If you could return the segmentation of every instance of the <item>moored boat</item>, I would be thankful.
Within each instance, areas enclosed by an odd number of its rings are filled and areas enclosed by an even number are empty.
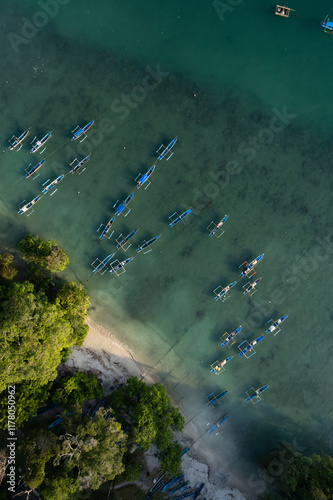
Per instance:
[[[277,321],[271,322],[274,320],[268,320],[270,321],[266,323],[272,322],[272,324],[266,330],[266,332],[267,334],[272,333],[278,328],[280,324],[288,318],[288,315],[285,315],[276,320]],[[280,330],[280,329],[274,334],[275,336]]]
[[[121,262],[119,262],[119,264],[114,267],[113,266],[109,272],[112,274],[115,273],[124,267],[134,259],[134,257],[131,257]]]
[[[241,273],[240,272],[240,277],[248,276],[251,271],[256,267],[263,258],[264,256],[264,254],[259,255],[259,256],[249,263],[246,262],[248,261],[244,261],[239,267],[240,268],[245,265],[245,267]]]
[[[52,137],[52,132],[54,131],[50,131],[40,140],[35,141],[32,147],[30,152],[33,153],[34,153],[39,150],[42,146],[44,146],[47,141]]]
[[[168,153],[167,161],[173,155],[173,151],[172,153],[171,150],[174,146],[177,141],[177,137],[170,142],[168,146],[164,146],[163,143],[156,152],[159,153],[157,160],[162,160]],[[160,154],[160,152],[161,148],[162,150]]]
[[[142,250],[146,248],[158,240],[158,238],[162,235],[158,235],[156,236],[147,242],[143,243],[137,250],[138,253],[142,251]]]
[[[31,201],[22,207],[18,212],[20,214],[22,214],[26,212],[31,208],[41,199],[42,195],[38,195]]]
[[[94,120],[92,120],[83,127],[82,128],[78,126],[72,131],[73,135],[72,140],[74,141],[83,136],[86,137],[86,133],[94,124]]]
[[[265,385],[256,390],[252,390],[255,391],[249,396],[246,399],[247,402],[253,400],[255,398],[259,397],[260,394],[266,390],[269,386],[267,385]]]
[[[169,218],[172,222],[169,224],[171,228],[172,227],[174,226],[182,220],[186,218],[192,211],[192,208],[191,208],[187,210],[180,215],[179,216],[176,212],[169,217]],[[172,218],[176,215],[176,216],[173,220]]]
[[[214,228],[210,231],[209,236],[210,237],[214,236],[216,233],[222,226],[226,221],[228,219],[228,215],[225,215],[222,219],[218,224],[214,225]],[[213,224],[215,223],[210,223]]]
[[[136,179],[137,184],[136,188],[138,189],[142,187],[146,182],[149,178],[153,172],[156,166],[155,163],[145,174],[141,175],[137,181]]]
[[[221,343],[222,348],[223,347],[229,344],[230,341],[241,331],[242,327],[243,326],[239,326],[239,327],[229,334],[225,340]],[[224,336],[226,334],[225,332]]]
[[[14,134],[13,136],[8,142],[10,143],[9,150],[13,150],[19,145],[21,145],[22,148],[22,143],[25,138],[30,134],[30,129],[26,129],[19,137],[16,137]],[[20,147],[19,149],[21,149]]]
[[[243,356],[247,357],[246,354],[253,349],[253,347],[261,341],[264,337],[263,335],[261,336],[260,336],[251,342],[243,349],[241,351],[239,354],[241,356],[245,355]],[[239,347],[240,349],[240,347],[245,341],[241,343]],[[254,351],[253,355],[255,353]]]
[[[26,173],[24,177],[27,178],[31,177],[31,175],[32,175],[39,170],[40,167],[44,164],[45,160],[44,159],[40,161],[36,166],[31,168],[30,170],[26,170]]]
[[[64,174],[62,174],[55,179],[55,180],[45,187],[42,191],[43,194],[45,194],[52,189],[64,178]]]

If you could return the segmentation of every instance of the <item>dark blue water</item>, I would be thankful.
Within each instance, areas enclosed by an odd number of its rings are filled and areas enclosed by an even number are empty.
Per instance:
[[[264,487],[255,464],[256,456],[274,446],[276,440],[287,440],[306,453],[332,449],[331,385],[332,279],[333,229],[331,219],[332,160],[330,103],[332,99],[331,60],[333,37],[323,32],[320,23],[328,13],[324,2],[310,3],[294,2],[289,20],[274,16],[274,4],[227,3],[175,2],[153,7],[149,1],[131,3],[73,1],[44,4],[33,2],[2,2],[1,69],[2,118],[0,132],[4,152],[1,159],[1,247],[9,252],[27,231],[57,241],[68,253],[71,263],[64,276],[85,284],[92,299],[92,318],[113,331],[130,346],[147,371],[153,370],[184,410],[191,429],[194,424],[197,438],[207,431],[207,422],[227,412],[231,416],[219,436],[205,435],[197,441],[197,452],[204,442],[216,467],[242,477],[244,491],[254,495]],[[136,190],[128,217],[117,217],[112,240],[99,241],[97,227],[110,219],[116,199],[123,200],[135,187],[134,178],[156,163],[156,148],[178,136],[171,159],[157,162],[148,190]],[[114,251],[115,237],[140,227],[128,252],[118,252],[114,258],[135,257],[122,276],[91,276],[91,262]],[[69,162],[93,152],[83,175],[66,175],[54,196],[44,196],[30,217],[17,214],[19,203],[40,194],[42,183],[70,170]],[[20,152],[8,152],[7,139],[31,126],[31,138],[55,131],[43,154],[30,155],[28,139]],[[244,297],[238,266],[264,252],[265,256],[254,278],[263,277],[253,298]],[[252,341],[266,329],[265,321],[289,314],[278,336],[266,335],[250,359],[239,358],[237,345],[244,340]],[[95,125],[82,145],[70,141],[72,129],[94,119]],[[229,350],[220,348],[220,335],[243,324],[239,340]],[[207,225],[229,214],[223,237],[208,239]],[[239,279],[225,303],[215,302],[212,289]],[[244,403],[247,389],[269,384],[259,404]],[[229,389],[219,409],[205,408],[205,395]],[[235,356],[221,376],[210,375],[210,364],[231,355]],[[46,158],[35,181],[23,179],[27,165]],[[163,234],[147,255],[135,253],[140,243],[158,234]],[[170,229],[169,215],[194,208],[187,220]]]

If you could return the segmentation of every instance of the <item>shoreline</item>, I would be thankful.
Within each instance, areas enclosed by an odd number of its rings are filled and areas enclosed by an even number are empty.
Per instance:
[[[135,376],[149,384],[153,384],[159,381],[151,374],[151,369],[147,369],[136,360],[130,348],[116,337],[115,333],[108,330],[88,317],[87,322],[89,330],[82,347],[73,346],[71,355],[65,364],[69,368],[84,371],[91,371],[100,379],[106,395],[115,387],[126,382],[128,378]],[[225,500],[229,499],[240,500],[248,500],[235,486],[227,483],[238,483],[231,478],[229,473],[213,470],[213,464],[217,465],[214,459],[208,460],[207,455],[194,444],[189,452],[184,455],[182,462],[182,468],[186,478],[192,486],[199,482],[205,482],[206,496],[210,500]],[[185,448],[189,448],[198,436],[196,427],[191,423],[187,430],[176,434],[176,438]],[[148,471],[151,475],[160,470],[158,461],[155,455],[156,449],[152,445],[145,454]],[[148,490],[151,486],[151,478],[139,479],[138,486]],[[172,402],[173,396],[168,394]],[[180,407],[183,414],[184,410]]]

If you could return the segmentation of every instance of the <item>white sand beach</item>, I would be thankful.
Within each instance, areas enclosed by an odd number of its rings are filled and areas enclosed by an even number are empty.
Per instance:
[[[69,368],[74,368],[81,371],[91,371],[101,380],[105,393],[109,393],[116,385],[125,383],[129,377],[136,376],[143,379],[149,384],[155,383],[153,376],[144,369],[136,360],[130,348],[119,341],[114,334],[96,323],[92,319],[88,318],[89,331],[82,347],[73,347],[71,356],[66,364]],[[203,450],[201,445],[199,451],[196,445],[191,446],[197,436],[196,427],[192,424],[186,427],[186,432],[178,433],[176,437],[185,447],[192,447],[184,456],[182,462],[182,468],[186,479],[193,487],[199,483],[205,482],[204,496],[208,500],[246,500],[246,497],[239,490],[235,488],[230,473],[225,472],[216,464],[216,456],[209,457],[209,450]],[[157,477],[160,472],[158,460],[155,456],[156,450],[152,445],[145,455],[147,466],[147,471],[150,475],[149,479],[145,476],[139,479],[138,486],[148,490],[151,486],[153,477]]]

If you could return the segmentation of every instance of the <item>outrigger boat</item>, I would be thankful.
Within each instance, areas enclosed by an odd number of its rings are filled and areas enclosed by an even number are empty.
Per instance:
[[[59,175],[54,181],[47,185],[42,191],[43,194],[45,194],[50,191],[64,178],[64,174]],[[57,189],[51,193],[51,197],[57,190]],[[44,182],[43,186],[45,184]]]
[[[211,427],[208,432],[211,433],[215,430],[226,421],[229,417],[229,415],[226,416],[222,418],[218,421],[217,420],[216,424]],[[216,434],[218,434],[217,432]]]
[[[135,182],[137,182],[137,184],[136,188],[138,189],[142,187],[146,182],[149,178],[153,172],[156,166],[155,163],[146,173],[142,175],[141,173],[136,177]],[[149,184],[144,188],[147,189],[150,184],[150,181]],[[139,180],[138,178],[139,176]]]
[[[245,267],[241,273],[240,272],[240,277],[244,277],[245,276],[249,277],[253,276],[254,273],[249,276],[248,276],[251,271],[255,268],[263,258],[264,256],[264,254],[259,255],[259,256],[249,263],[246,262],[248,261],[244,261],[239,267],[240,268],[245,265]]]
[[[249,294],[251,296],[257,291],[255,287],[262,279],[262,277],[258,278],[258,279],[251,283],[249,282],[245,285],[243,287],[244,290],[243,295]]]
[[[288,315],[285,315],[273,322],[273,320],[271,319],[267,322],[265,324],[272,322],[272,323],[266,331],[267,334],[275,332],[274,335],[274,336],[281,331],[281,327],[280,329],[279,326],[280,324],[288,318]],[[278,328],[278,331],[274,331]]]
[[[161,234],[156,236],[147,242],[148,241],[144,241],[143,243],[137,250],[138,253],[145,249],[145,248],[149,247],[149,250],[146,252],[143,253],[147,253],[151,251],[150,245],[151,245],[158,240],[158,239],[161,235]]]
[[[134,196],[134,192],[132,192],[121,204],[118,199],[114,204],[113,208],[116,208],[115,216],[119,216],[124,210],[133,197]],[[125,217],[128,215],[131,210],[131,209],[123,216]],[[117,203],[119,203],[118,205],[117,207]]]
[[[256,390],[253,387],[249,389],[246,393],[248,396],[246,399],[246,403],[247,402],[251,401],[253,404],[259,403],[257,402],[261,401],[260,394],[266,390],[269,386],[267,385],[261,387]]]
[[[40,140],[35,141],[36,137],[33,139],[32,143],[34,142],[30,152],[33,153],[34,153],[39,150],[42,146],[44,146],[47,141],[52,137],[52,132],[54,131],[50,131]],[[41,154],[45,149],[45,148],[39,153]]]
[[[107,268],[106,266],[107,264],[111,259],[114,255],[114,253],[110,254],[106,257],[106,258],[101,261],[101,260],[97,258],[91,265],[94,267],[93,272],[95,274],[98,272],[102,275],[106,272]],[[95,266],[96,261],[100,262]],[[102,273],[101,271],[104,269],[104,270]]]
[[[223,391],[216,396],[214,393],[211,393],[206,396],[207,401],[209,401],[205,404],[208,406],[212,406],[215,407],[215,406],[220,404],[220,400],[226,393],[227,395],[228,390],[224,390],[226,391]]]
[[[321,26],[325,29],[323,30],[327,33],[333,34],[333,22],[329,19],[328,14],[325,19],[321,24]]]
[[[294,11],[295,10],[288,7],[277,5],[276,4],[275,15],[276,15],[288,18],[290,14],[290,11]]]
[[[172,227],[175,226],[177,223],[184,219],[192,212],[192,208],[191,208],[187,210],[180,215],[176,212],[169,217],[169,218],[172,222],[169,224],[171,228]],[[174,217],[175,216],[177,217]]]
[[[116,239],[117,243],[116,249],[122,248],[125,252],[128,250],[131,245],[132,244],[128,244],[127,246],[128,241],[136,234],[138,230],[136,229],[137,230],[133,230],[128,236],[123,238],[124,239],[120,239],[122,236],[122,234],[119,235],[118,239]]]
[[[223,302],[229,298],[230,297],[228,293],[229,290],[236,285],[237,281],[235,281],[226,286],[227,287],[222,288],[222,286],[220,285],[215,289],[213,291],[215,294],[214,300],[220,300]]]
[[[84,136],[84,138],[79,142],[83,142],[83,140],[85,140],[87,136],[86,133],[94,124],[94,120],[91,120],[90,122],[83,127],[82,128],[78,126],[77,126],[71,131],[73,134],[72,140],[76,140],[82,136]]]
[[[40,167],[44,164],[45,160],[44,159],[40,161],[36,166],[31,168],[30,170],[26,170],[26,173],[24,177],[27,178],[31,177],[34,173],[38,171]],[[32,164],[30,163],[28,167],[27,168]],[[37,177],[36,175],[35,179]]]
[[[134,259],[134,257],[131,257],[121,262],[117,261],[115,261],[112,263],[111,264],[111,270],[109,271],[111,274],[116,273],[117,275],[118,276],[124,272],[126,272],[125,271],[124,267]],[[118,262],[118,264],[114,266],[112,265],[116,262]],[[117,272],[121,270],[123,271],[120,273]]]
[[[22,148],[23,144],[22,143],[25,138],[30,134],[30,129],[26,129],[19,137],[17,137],[14,135],[7,141],[10,143],[9,150],[14,150],[19,144],[20,146],[20,148],[16,151],[18,151]]]
[[[106,236],[107,237],[107,233],[110,231],[112,225],[115,220],[115,216],[113,216],[108,222],[106,225],[100,224],[99,228],[96,230],[99,232],[101,232],[100,238],[101,239],[102,239]],[[110,239],[114,232],[113,230],[109,237],[108,238],[109,239]],[[105,228],[101,231],[101,228],[103,227]]]
[[[211,367],[211,373],[214,374],[219,375],[225,371],[225,369],[224,367],[226,363],[230,361],[233,357],[232,355],[221,362],[217,361],[212,364]]]
[[[184,478],[184,474],[182,474],[172,479],[163,487],[161,491],[164,492],[170,488],[171,486],[175,484],[183,478]]]
[[[253,349],[255,345],[259,343],[264,337],[263,335],[261,336],[260,336],[251,342],[249,344],[246,340],[239,344],[238,348],[239,348],[241,352],[240,351],[239,355],[242,356],[244,355],[247,359],[249,358],[257,352]],[[245,348],[241,349],[241,346],[245,343],[247,343],[247,345]],[[247,353],[251,351],[253,350],[253,351],[248,357]]]
[[[159,154],[157,160],[161,160],[169,153],[170,153],[168,157],[166,158],[168,161],[173,154],[173,152],[171,152],[171,150],[174,146],[177,140],[177,138],[174,138],[169,144],[169,145],[165,147],[163,144],[160,146],[156,152],[157,153]],[[162,152],[160,154],[160,150],[163,148]]]
[[[18,212],[20,214],[22,214],[28,212],[30,208],[31,208],[41,199],[42,195],[38,195],[31,201],[22,207]],[[33,210],[28,214],[26,215],[32,215],[30,214],[34,211]]]
[[[83,165],[87,163],[90,160],[91,154],[90,152],[89,155],[88,155],[79,162],[77,158],[74,159],[70,164],[71,167],[74,163],[75,164],[73,168],[70,171],[70,173],[75,174],[73,173],[78,172],[79,176],[86,168],[85,168],[81,171],[79,171]]]
[[[223,347],[227,346],[236,335],[241,331],[242,327],[243,326],[239,326],[239,327],[229,334],[226,339],[223,340],[224,335],[227,335],[227,332],[224,333],[220,339],[224,341],[221,344],[222,348]],[[230,347],[236,342],[234,341],[228,346]]]
[[[214,236],[218,238],[224,234],[224,231],[221,230],[221,228],[228,218],[228,215],[225,215],[221,221],[216,224],[212,221],[207,228],[209,232],[209,237],[210,237]]]

